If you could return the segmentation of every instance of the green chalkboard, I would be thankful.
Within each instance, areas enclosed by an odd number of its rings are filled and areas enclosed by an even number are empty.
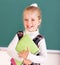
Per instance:
[[[15,35],[17,31],[22,30],[24,30],[23,23],[23,19],[22,14],[25,7],[33,3],[37,3],[41,9],[42,11],[42,23],[39,29],[40,29],[40,33],[45,37],[47,46],[47,49],[60,50],[60,0],[0,0],[0,47],[3,47],[1,46],[6,47],[7,47]]]

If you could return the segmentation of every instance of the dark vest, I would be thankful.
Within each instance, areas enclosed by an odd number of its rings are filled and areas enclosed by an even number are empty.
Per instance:
[[[41,35],[37,35],[33,40],[37,46],[38,48],[39,46],[38,45],[39,41],[44,37]],[[19,41],[23,36],[23,31],[20,31],[18,32],[17,33]],[[38,63],[33,63],[30,65],[41,65]],[[38,57],[39,54],[40,53],[36,54]]]

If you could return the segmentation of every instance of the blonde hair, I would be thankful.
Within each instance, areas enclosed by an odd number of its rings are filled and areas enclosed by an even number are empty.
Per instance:
[[[23,14],[25,11],[29,11],[33,12],[37,11],[38,15],[38,18],[41,19],[42,18],[41,11],[39,7],[31,6],[27,6],[29,7],[25,8]]]

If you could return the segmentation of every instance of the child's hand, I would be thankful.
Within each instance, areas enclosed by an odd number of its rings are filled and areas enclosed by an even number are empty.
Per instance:
[[[26,59],[24,59],[23,62],[25,65],[30,65],[32,62],[30,60]]]
[[[19,57],[23,57],[21,58],[26,59],[29,53],[29,52],[28,48],[25,52],[24,50],[19,53],[18,52]]]

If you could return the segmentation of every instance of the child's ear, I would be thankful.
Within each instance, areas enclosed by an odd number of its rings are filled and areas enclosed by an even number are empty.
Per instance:
[[[39,26],[40,25],[42,20],[40,18],[39,22]]]

